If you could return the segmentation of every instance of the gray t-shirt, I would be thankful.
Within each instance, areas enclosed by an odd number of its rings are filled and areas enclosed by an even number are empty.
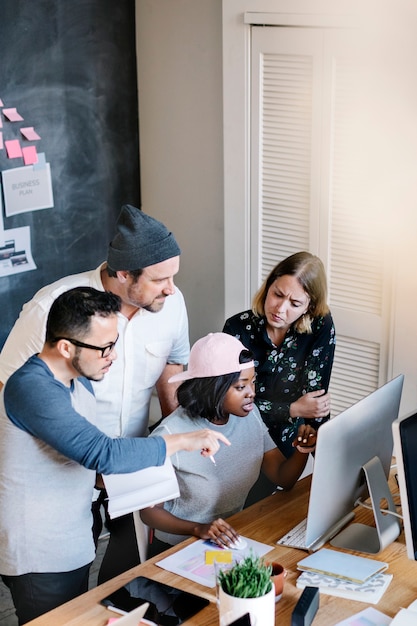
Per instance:
[[[207,457],[203,457],[199,451],[191,452],[180,451],[170,457],[177,475],[181,496],[164,504],[164,508],[179,518],[204,523],[209,523],[219,517],[226,518],[242,509],[249,490],[258,478],[265,453],[276,447],[256,408],[246,417],[230,416],[227,424],[218,426],[203,418],[190,418],[181,407],[163,420],[151,435],[174,434],[207,428],[223,433],[231,441],[231,446],[220,443],[220,449],[215,456],[216,466]],[[187,537],[155,530],[155,537],[173,546]]]
[[[55,378],[45,362],[37,356],[33,356],[11,376],[0,394],[0,574],[14,576],[30,573],[65,572],[80,568],[94,560],[95,550],[92,533],[91,501],[97,471],[104,474],[131,472],[164,462],[166,454],[165,442],[160,438],[109,438],[96,427],[96,403],[90,381],[77,377],[69,388]]]

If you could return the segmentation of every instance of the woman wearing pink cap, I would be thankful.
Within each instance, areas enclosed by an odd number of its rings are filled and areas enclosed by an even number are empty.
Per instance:
[[[202,456],[199,452],[176,453],[171,458],[178,479],[181,497],[141,511],[142,520],[155,531],[150,553],[156,554],[190,536],[212,540],[223,547],[233,545],[238,539],[238,534],[224,519],[242,509],[249,490],[256,481],[261,471],[275,484],[287,490],[293,486],[304,469],[309,453],[315,449],[316,431],[309,425],[301,425],[294,443],[295,452],[287,459],[272,440],[254,402],[255,369],[252,355],[237,338],[225,333],[212,333],[197,341],[191,350],[188,370],[169,378],[170,382],[182,381],[177,391],[179,407],[154,430],[151,436],[187,432],[208,427],[223,434],[230,442],[231,446],[221,446],[214,461]]]

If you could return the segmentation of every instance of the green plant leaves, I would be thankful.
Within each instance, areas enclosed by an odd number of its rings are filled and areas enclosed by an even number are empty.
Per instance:
[[[253,598],[263,596],[271,590],[272,586],[271,577],[272,571],[272,567],[268,565],[261,558],[251,554],[238,563],[230,570],[220,572],[219,577],[219,582],[224,592],[232,596],[242,598]]]

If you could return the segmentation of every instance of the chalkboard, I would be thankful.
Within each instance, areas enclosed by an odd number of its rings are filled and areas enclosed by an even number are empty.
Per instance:
[[[1,315],[0,320],[0,341],[10,330],[22,306],[40,287],[66,275],[93,268],[105,259],[107,249],[121,205],[127,203],[140,207],[138,114],[135,33],[135,0],[2,0],[0,4],[0,97],[5,107],[15,107],[25,121],[20,123],[3,122],[3,140],[19,138],[22,144],[34,145],[50,165],[54,200],[53,208],[4,217],[4,229],[30,226],[32,255],[38,269],[9,276],[0,276]],[[0,149],[0,170],[24,166],[23,158],[9,159],[5,149]],[[42,139],[35,142],[22,141],[21,126],[32,126]]]

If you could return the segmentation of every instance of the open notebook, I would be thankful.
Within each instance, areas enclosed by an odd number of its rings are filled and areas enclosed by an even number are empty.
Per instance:
[[[179,497],[179,487],[175,471],[168,456],[163,466],[152,466],[136,472],[120,474],[104,475],[103,478],[109,499],[108,508],[109,515],[112,519],[159,503]]]

